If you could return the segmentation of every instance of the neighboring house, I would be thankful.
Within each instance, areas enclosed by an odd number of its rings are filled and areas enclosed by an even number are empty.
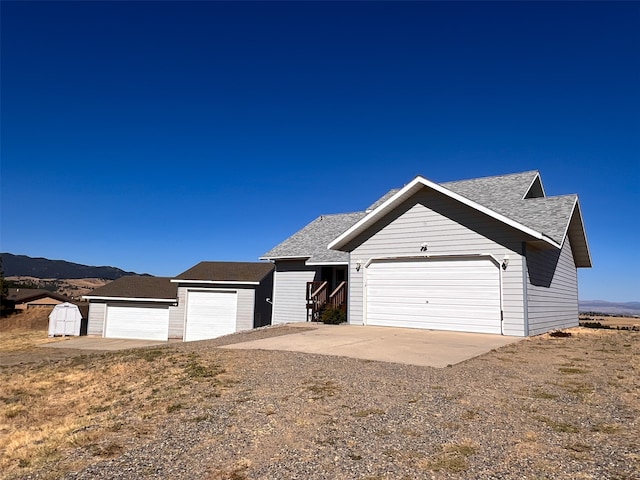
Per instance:
[[[348,323],[357,324],[477,332],[525,336],[578,325],[577,267],[591,267],[591,260],[577,195],[546,197],[538,171],[522,173],[438,184],[418,176],[402,189],[392,190],[365,211],[353,214],[321,216],[263,256],[275,263],[273,310],[273,324],[307,320],[306,310],[316,311],[318,301],[328,303],[323,295],[308,295],[309,290],[319,291],[316,282],[348,280]]]
[[[202,262],[174,278],[134,276],[123,277],[95,290],[85,297],[90,303],[88,334],[99,335],[112,338],[131,338],[157,340],[180,339],[187,341],[209,339],[235,332],[269,324],[271,319],[271,307],[268,301],[272,295],[273,264],[264,262]]]
[[[71,299],[63,295],[52,292],[42,289],[18,288],[9,288],[8,293],[7,300],[11,303],[15,304],[15,309],[22,310],[35,307],[40,307],[51,308],[66,302],[71,302]]]

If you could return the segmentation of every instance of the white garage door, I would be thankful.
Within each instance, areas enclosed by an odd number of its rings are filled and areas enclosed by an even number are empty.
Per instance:
[[[168,306],[159,305],[139,306],[133,306],[107,305],[106,320],[105,337],[112,338],[160,340],[168,341],[169,310]]]
[[[500,284],[498,266],[488,259],[424,260],[412,260],[402,261],[378,261],[371,263],[367,269],[366,286],[366,324],[373,325],[501,334]]]
[[[237,295],[235,291],[189,291],[187,298],[187,307],[185,341],[210,339],[236,332]]]

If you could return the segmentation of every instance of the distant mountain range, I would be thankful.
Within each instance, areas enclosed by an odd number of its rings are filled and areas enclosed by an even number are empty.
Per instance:
[[[62,260],[51,260],[44,258],[34,258],[23,255],[16,255],[9,253],[0,253],[2,260],[2,266],[5,277],[18,276],[27,276],[45,279],[64,279],[97,278],[110,280],[114,280],[124,276],[139,275],[134,272],[128,272],[118,268],[109,266],[90,266],[69,262]]]
[[[619,315],[640,315],[640,302],[611,302],[600,300],[594,300],[590,301],[579,301],[579,312],[592,312]]]

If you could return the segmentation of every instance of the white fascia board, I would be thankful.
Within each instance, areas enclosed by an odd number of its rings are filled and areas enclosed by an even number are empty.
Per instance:
[[[452,191],[438,184],[428,180],[420,176],[418,176],[398,192],[374,210],[359,221],[329,244],[327,248],[337,250],[354,238],[363,231],[394,208],[400,203],[424,186],[430,188],[474,209],[481,212],[526,234],[551,245],[557,248],[561,248],[561,245],[545,235],[521,224]]]
[[[107,301],[111,300],[116,301],[126,301],[143,302],[174,303],[177,301],[177,298],[169,299],[150,298],[134,297],[119,297],[97,296],[82,296],[82,300],[105,300]]]
[[[264,257],[259,257],[259,260],[266,260],[270,261],[281,260],[299,260],[312,258],[308,255],[304,256],[286,256]]]
[[[586,249],[587,256],[589,261],[589,267],[592,267],[593,264],[587,237],[584,225],[584,222],[578,198],[576,197],[571,213],[569,216],[569,220],[565,229],[563,237],[562,244],[563,246],[565,241],[568,236],[569,230],[571,226],[573,216],[576,211],[576,209],[579,216],[582,233]],[[572,246],[573,249],[576,246]]]
[[[175,279],[171,279],[170,282],[173,283],[199,284],[230,285],[259,285],[261,282],[251,281],[223,281],[201,280],[189,280]]]
[[[305,262],[305,265],[312,266],[319,266],[348,265],[349,261],[340,261],[338,262]]]

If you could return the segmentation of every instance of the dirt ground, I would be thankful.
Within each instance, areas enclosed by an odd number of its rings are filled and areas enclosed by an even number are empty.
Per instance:
[[[85,479],[101,478],[252,479],[292,478],[395,479],[410,478],[617,479],[640,478],[638,433],[640,413],[640,333],[632,331],[574,328],[566,338],[541,334],[451,367],[439,369],[289,352],[231,351],[215,347],[271,335],[287,335],[287,327],[274,327],[219,339],[118,352],[87,352],[38,348],[38,344],[49,341],[44,330],[0,331],[0,452],[0,478]]]
[[[620,327],[627,328],[637,326],[640,330],[640,318],[636,317],[625,317],[597,315],[580,315],[580,322],[598,322],[605,326],[616,328]]]

